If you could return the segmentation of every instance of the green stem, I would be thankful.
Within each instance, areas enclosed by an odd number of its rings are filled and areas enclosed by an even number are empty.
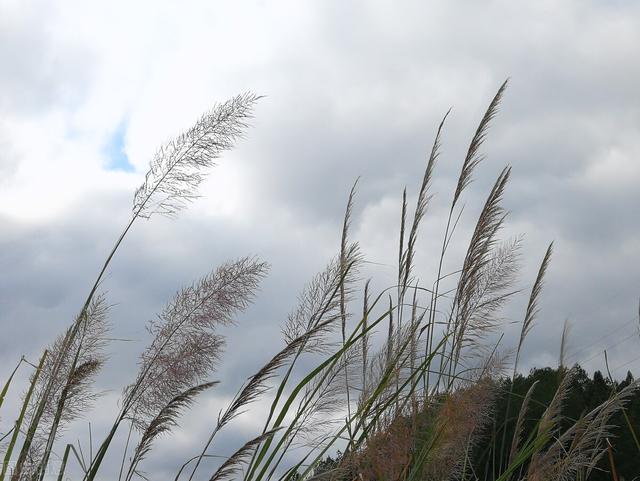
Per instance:
[[[0,473],[0,481],[4,481],[5,477],[11,458],[16,441],[19,435],[22,424],[30,402],[30,400],[36,385],[46,358],[48,353],[49,352],[45,350],[41,358],[32,380],[28,391],[23,402],[22,408],[18,418],[15,423],[13,433],[5,454],[1,472]]]
[[[57,481],[62,481],[66,467],[70,451],[70,449],[72,445],[68,443],[65,449]]]

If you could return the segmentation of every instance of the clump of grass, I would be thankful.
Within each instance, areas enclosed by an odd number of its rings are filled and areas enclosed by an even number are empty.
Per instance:
[[[523,425],[534,388],[527,393],[514,422],[514,435],[507,440],[511,395],[509,391],[505,426],[491,426],[497,378],[508,366],[490,335],[504,325],[500,310],[517,291],[512,288],[518,270],[521,248],[520,238],[502,241],[499,236],[508,214],[502,203],[512,170],[505,166],[490,190],[457,271],[443,272],[450,245],[463,215],[461,200],[483,158],[482,147],[507,87],[506,81],[491,101],[471,141],[455,186],[433,280],[423,285],[415,276],[420,227],[432,200],[430,188],[442,147],[442,132],[448,111],[438,127],[413,209],[409,205],[406,187],[401,195],[397,282],[373,296],[369,283],[360,278],[365,259],[357,242],[349,239],[357,184],[349,192],[337,256],[307,284],[282,328],[284,346],[240,386],[231,401],[221,409],[201,450],[176,468],[175,480],[193,479],[261,481],[311,479],[377,480],[512,479],[563,479],[592,470],[604,452],[611,419],[638,385],[634,382],[562,431],[562,406],[573,374],[569,369],[531,436],[523,437]],[[63,439],[62,427],[80,416],[99,395],[92,389],[95,376],[103,366],[108,305],[97,289],[111,261],[137,219],[160,215],[174,216],[198,195],[197,189],[218,157],[243,136],[258,97],[247,93],[223,103],[204,115],[192,128],[158,150],[142,185],[134,195],[132,216],[104,262],[82,308],[70,327],[46,350],[35,372],[4,452],[3,481],[14,458],[11,480],[43,480],[53,453],[64,446],[63,462],[57,478],[63,479],[72,453],[76,453],[78,478],[89,481],[119,468],[103,464],[118,435],[126,441],[117,479],[144,478],[143,462],[153,455],[153,443],[179,425],[179,416],[203,393],[219,384],[211,377],[223,357],[225,338],[217,328],[233,324],[235,315],[251,303],[269,266],[256,258],[242,258],[224,264],[178,292],[148,328],[153,341],[141,354],[138,373],[124,388],[118,412],[95,453],[90,448],[87,460]],[[219,433],[260,398],[270,405],[260,429],[224,461],[213,464],[211,450]],[[551,245],[546,253],[531,292],[513,365],[513,381],[524,343],[538,313],[544,277],[550,263]],[[479,473],[472,452],[488,431],[494,446],[502,438],[499,460],[492,463],[492,472]],[[329,471],[321,471],[323,457],[339,447],[344,452]],[[363,286],[362,309],[351,310]],[[14,375],[14,371],[1,392],[0,407]]]

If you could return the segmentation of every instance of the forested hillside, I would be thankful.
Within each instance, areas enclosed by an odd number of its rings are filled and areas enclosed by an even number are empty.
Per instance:
[[[494,396],[493,408],[489,414],[490,422],[486,423],[482,433],[478,433],[470,447],[463,471],[466,479],[476,481],[493,481],[499,478],[508,462],[517,424],[519,428],[518,439],[528,439],[534,436],[545,411],[552,401],[561,383],[569,371],[565,368],[547,368],[533,369],[527,376],[517,375],[512,385],[510,377],[493,381],[492,391]],[[635,480],[640,472],[640,442],[637,435],[640,430],[640,391],[636,390],[628,399],[624,410],[613,415],[608,424],[610,448],[604,453],[597,465],[590,473],[583,472],[578,479],[592,481]],[[570,372],[570,380],[566,395],[561,404],[559,432],[563,432],[575,425],[580,426],[580,420],[635,380],[630,371],[623,381],[612,381],[610,377],[597,370],[591,378],[584,369],[577,365]],[[419,451],[420,440],[418,435],[411,440],[406,440],[404,435],[413,429],[403,429],[402,423],[395,422],[389,430],[378,437],[388,441],[380,451],[359,456],[359,460],[366,459],[370,466],[369,473],[376,473],[379,481],[390,474],[402,480],[404,472],[393,468],[403,464],[400,453],[405,442],[411,442],[413,455]],[[344,467],[354,460],[344,460],[341,452],[335,457],[328,456],[314,472],[318,479],[351,480],[349,470]],[[426,430],[431,423],[429,417],[433,414],[430,410],[421,413],[422,419],[403,419],[406,425],[420,425]],[[525,408],[526,415],[518,422],[523,402],[531,389],[530,397]],[[514,479],[519,479],[527,472],[529,461],[521,467]]]

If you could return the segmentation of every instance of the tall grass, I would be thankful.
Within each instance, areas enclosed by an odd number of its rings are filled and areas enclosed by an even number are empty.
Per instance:
[[[336,256],[301,291],[298,304],[282,325],[283,347],[241,385],[227,406],[222,406],[201,449],[175,469],[175,480],[234,479],[249,481],[312,479],[378,480],[511,479],[569,479],[589,473],[606,450],[609,421],[637,385],[633,383],[562,431],[562,405],[573,371],[567,370],[552,402],[546,408],[533,434],[524,439],[522,427],[535,385],[525,397],[518,412],[511,417],[511,391],[504,426],[491,426],[496,384],[493,380],[508,370],[508,360],[493,339],[504,324],[502,308],[517,292],[512,287],[518,271],[521,247],[520,239],[499,239],[507,214],[501,202],[512,171],[505,166],[490,190],[474,227],[466,252],[454,272],[443,271],[450,264],[449,249],[463,215],[463,197],[483,159],[482,147],[507,87],[506,81],[491,101],[468,147],[453,194],[439,249],[435,276],[424,285],[415,276],[421,224],[432,201],[431,187],[442,147],[441,136],[448,111],[437,129],[414,207],[409,206],[406,188],[400,206],[397,283],[373,295],[370,282],[361,278],[365,260],[358,243],[349,238],[357,185],[348,194],[342,232]],[[141,352],[137,373],[123,389],[119,408],[97,448],[87,459],[64,441],[63,428],[87,410],[99,395],[93,388],[95,376],[104,367],[109,307],[98,286],[136,220],[157,215],[174,216],[197,196],[197,189],[217,159],[244,135],[258,97],[246,93],[215,107],[186,132],[159,149],[140,188],[135,192],[131,217],[103,263],[82,307],[68,329],[44,351],[40,365],[35,369],[14,426],[2,436],[8,437],[0,479],[43,481],[55,452],[65,450],[57,479],[64,479],[73,463],[74,479],[91,480],[112,476],[126,481],[145,476],[143,466],[153,455],[154,442],[177,426],[180,418],[202,392],[217,388],[212,374],[223,359],[225,339],[218,328],[234,324],[234,317],[252,302],[269,265],[253,257],[228,262],[178,292],[148,326],[153,341]],[[259,399],[269,405],[261,427],[224,462],[212,462],[211,450],[220,434]],[[532,287],[511,372],[515,378],[522,347],[538,313],[543,282],[552,254],[549,246]],[[489,444],[504,446],[499,453],[492,449],[492,472],[480,473],[470,452],[489,433]],[[106,455],[124,443],[120,466],[105,466]],[[341,448],[340,461],[325,470],[324,458]],[[1,391],[0,407],[11,384],[16,367]],[[512,422],[515,434],[507,440]],[[362,308],[353,308],[360,298]]]

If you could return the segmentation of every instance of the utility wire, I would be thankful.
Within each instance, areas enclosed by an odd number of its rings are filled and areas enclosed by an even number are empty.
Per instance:
[[[591,343],[585,346],[574,352],[567,357],[574,360],[572,362],[576,362],[581,354],[586,351],[600,343],[605,339],[610,337],[620,331],[628,325],[638,321],[634,316],[634,318],[627,320],[612,331],[605,335],[600,337]],[[638,335],[638,331],[634,331],[635,332],[631,334],[627,337]],[[610,346],[611,348],[616,346]]]

